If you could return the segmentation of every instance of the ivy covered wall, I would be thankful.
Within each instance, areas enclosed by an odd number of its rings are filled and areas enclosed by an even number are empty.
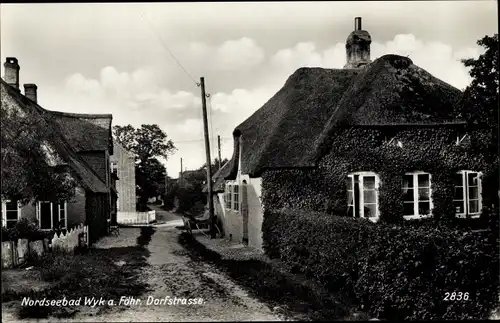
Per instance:
[[[265,208],[281,209],[285,207],[326,212],[340,216],[347,215],[347,192],[346,181],[349,172],[368,171],[377,173],[380,179],[379,199],[380,220],[388,222],[402,221],[403,207],[402,177],[406,172],[423,171],[431,174],[431,196],[433,203],[433,218],[439,221],[447,220],[451,221],[455,218],[453,174],[461,170],[482,171],[482,219],[493,213],[492,206],[497,207],[498,176],[493,131],[489,129],[471,129],[467,131],[468,136],[458,147],[455,143],[458,135],[462,137],[465,133],[448,127],[433,128],[407,128],[396,131],[393,129],[388,130],[361,128],[347,128],[339,129],[333,134],[329,153],[321,159],[317,167],[313,169],[277,170],[267,170],[262,175],[262,199]],[[392,138],[402,143],[404,147],[388,144],[387,140]]]

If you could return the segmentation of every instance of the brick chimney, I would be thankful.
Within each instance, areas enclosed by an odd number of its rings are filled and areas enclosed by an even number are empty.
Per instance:
[[[347,62],[344,68],[348,69],[357,68],[361,68],[370,63],[371,63],[370,56],[370,50],[371,38],[370,34],[366,31],[362,29],[362,22],[361,17],[356,17],[354,21],[354,31],[350,33],[347,39],[346,44],[346,52]]]
[[[18,64],[18,60],[14,57],[7,57],[5,62],[4,65],[5,70],[4,79],[6,83],[19,90],[19,73],[20,67]]]
[[[34,102],[37,103],[37,85],[35,84],[24,84],[24,90],[25,96]]]

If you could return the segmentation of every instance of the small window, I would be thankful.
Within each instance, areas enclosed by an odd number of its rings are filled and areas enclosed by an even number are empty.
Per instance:
[[[110,166],[111,173],[117,173],[118,168],[117,166],[117,162],[111,162],[111,168]]]
[[[7,200],[3,202],[2,203],[2,220],[3,224],[2,225],[7,227],[8,228],[14,228],[21,216],[21,212],[20,207],[18,201],[14,200]]]
[[[227,209],[231,209],[232,191],[231,193],[232,186],[230,185],[226,185],[225,198],[224,197],[225,206]]]
[[[465,218],[468,216],[475,218],[479,217],[482,207],[481,202],[481,173],[472,171],[461,171],[454,175],[455,192],[454,201],[456,216],[461,218]]]
[[[431,192],[431,176],[429,173],[421,172],[416,172],[412,173],[406,173],[403,177],[403,182],[402,187],[404,195],[403,198],[403,214],[406,219],[408,219],[427,217],[431,216],[432,207]]]
[[[237,185],[233,185],[233,210],[238,211],[239,211],[239,186]]]
[[[348,199],[347,203],[348,209],[348,215],[352,217],[362,217],[374,220],[378,219],[379,215],[378,198],[379,178],[377,174],[370,172],[359,172],[357,173],[352,173],[348,175],[347,186]]]

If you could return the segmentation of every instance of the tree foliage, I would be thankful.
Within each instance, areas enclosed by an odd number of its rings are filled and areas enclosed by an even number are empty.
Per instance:
[[[155,124],[148,125],[144,124],[139,128],[135,128],[131,125],[121,126],[117,125],[113,127],[114,139],[126,149],[135,155],[136,163],[136,178],[137,194],[140,199],[140,204],[146,204],[148,198],[154,197],[163,194],[166,171],[164,165],[160,162],[158,158],[162,158],[166,159],[175,152],[176,149],[173,142],[168,137],[166,133]]]
[[[470,85],[466,88],[461,107],[462,116],[475,123],[485,123],[494,127],[498,126],[499,81],[498,68],[499,42],[498,33],[491,36],[486,36],[476,42],[478,45],[484,48],[485,52],[476,59],[472,58],[462,60],[463,64],[470,69],[469,74],[473,79]]]
[[[207,201],[205,192],[203,194],[203,188],[207,182],[206,163],[204,165],[196,170],[183,172],[182,180],[180,177],[176,182],[171,184],[165,196],[165,205],[168,209],[175,207],[177,212],[189,212],[195,214],[202,212]],[[212,164],[212,176],[220,168],[217,157]],[[220,165],[224,165],[228,160],[224,159]]]
[[[29,115],[12,108],[2,102],[1,110],[2,114],[1,123],[1,157],[2,161],[1,178],[2,199],[9,200],[17,200],[22,204],[43,200],[52,201],[70,200],[73,196],[76,183],[67,168],[53,163],[54,160],[61,162],[53,157],[56,153],[47,149],[51,144],[54,134],[48,127],[39,124],[40,121]]]

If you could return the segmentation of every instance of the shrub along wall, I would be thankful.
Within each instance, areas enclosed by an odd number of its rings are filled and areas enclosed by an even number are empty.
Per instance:
[[[356,304],[363,304],[370,314],[385,319],[452,319],[485,318],[498,302],[498,239],[489,232],[484,235],[451,229],[447,226],[433,226],[429,223],[375,224],[367,220],[335,216],[307,211],[285,209],[280,211],[266,211],[263,226],[264,250],[273,257],[278,257],[293,271],[300,272],[323,283],[333,293],[341,292]]]
[[[403,129],[395,133],[375,129],[349,128],[339,130],[332,136],[331,151],[319,162],[318,167],[311,169],[281,170],[268,170],[263,173],[263,205],[275,209],[285,207],[305,209],[339,215],[347,215],[347,194],[346,181],[350,172],[369,171],[377,173],[380,179],[379,196],[379,207],[381,220],[385,222],[398,222],[402,220],[403,204],[402,176],[407,172],[424,171],[431,174],[431,196],[433,203],[433,218],[439,222],[455,220],[453,175],[458,171],[462,170],[483,171],[482,184],[483,219],[489,220],[492,213],[496,215],[497,200],[498,182],[498,168],[495,162],[495,148],[491,130],[468,130],[469,138],[463,141],[459,146],[455,145],[457,130],[447,128]],[[386,136],[402,142],[403,148],[383,143]]]

